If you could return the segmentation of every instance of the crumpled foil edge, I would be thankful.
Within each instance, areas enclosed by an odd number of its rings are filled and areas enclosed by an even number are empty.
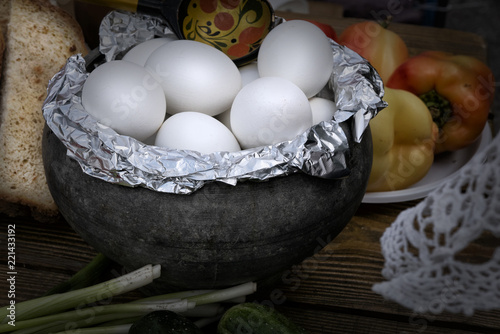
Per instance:
[[[141,186],[155,191],[179,194],[189,194],[199,189],[207,182],[217,181],[236,186],[238,181],[253,180],[264,181],[271,178],[301,171],[307,174],[328,179],[347,177],[349,173],[346,156],[349,151],[348,139],[339,123],[350,121],[355,142],[360,142],[369,121],[387,104],[382,99],[384,93],[382,81],[377,73],[365,59],[349,49],[331,41],[334,68],[329,83],[318,95],[336,101],[338,109],[332,121],[318,123],[292,140],[266,146],[234,152],[216,152],[208,155],[186,150],[174,150],[145,144],[131,137],[117,134],[114,130],[101,124],[83,109],[81,98],[81,92],[88,74],[86,60],[79,54],[69,58],[66,64],[49,82],[46,99],[43,106],[43,115],[48,126],[67,148],[67,155],[79,163],[84,173],[108,182],[132,187]],[[173,33],[161,20],[142,14],[114,11],[103,19],[100,31],[101,44],[99,49],[108,62],[138,43],[156,37],[163,37]]]

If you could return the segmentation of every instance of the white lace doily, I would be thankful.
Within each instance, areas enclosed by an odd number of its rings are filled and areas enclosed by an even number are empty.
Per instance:
[[[381,239],[382,253],[385,259],[385,263],[382,274],[388,281],[375,284],[372,289],[383,296],[419,313],[440,313],[444,311],[463,314],[470,316],[477,310],[488,310],[500,308],[500,240],[492,256],[484,262],[477,263],[461,262],[456,256],[476,239],[486,233],[491,233],[492,239],[500,238],[500,136],[497,135],[491,143],[474,157],[451,181],[442,184],[417,205],[402,212],[384,233]]]

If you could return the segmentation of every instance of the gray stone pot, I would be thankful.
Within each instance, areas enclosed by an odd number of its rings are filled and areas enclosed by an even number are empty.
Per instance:
[[[361,144],[350,142],[351,152],[348,162],[352,174],[344,179],[328,180],[312,177],[302,173],[272,179],[266,182],[245,182],[232,186],[216,182],[207,185],[190,195],[160,193],[139,187],[133,188],[112,184],[84,174],[78,164],[66,156],[66,148],[47,126],[43,138],[43,158],[49,187],[62,215],[77,233],[98,251],[130,270],[152,263],[162,265],[162,275],[153,285],[155,293],[181,289],[219,288],[254,280],[263,280],[287,269],[317,252],[343,229],[355,213],[364,195],[372,163],[372,150],[371,135],[368,127]],[[350,132],[344,127],[350,139]]]

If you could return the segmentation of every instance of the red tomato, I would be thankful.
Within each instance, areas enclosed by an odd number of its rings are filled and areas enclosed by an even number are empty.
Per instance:
[[[338,39],[336,32],[333,27],[327,24],[312,20],[304,19],[301,20],[307,21],[314,24],[315,25],[323,31],[327,37],[337,42],[338,42],[337,37]]]

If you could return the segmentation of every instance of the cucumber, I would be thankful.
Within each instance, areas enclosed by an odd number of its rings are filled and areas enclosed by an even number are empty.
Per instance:
[[[174,312],[166,310],[155,311],[145,315],[135,322],[133,324],[130,328],[128,333],[131,334],[202,334],[202,331],[191,321],[185,317]]]
[[[227,310],[222,317],[219,322],[217,330],[217,334],[238,334],[242,333],[249,334],[305,334],[306,331],[295,324],[284,315],[273,308],[255,303],[243,303],[234,306]]]

